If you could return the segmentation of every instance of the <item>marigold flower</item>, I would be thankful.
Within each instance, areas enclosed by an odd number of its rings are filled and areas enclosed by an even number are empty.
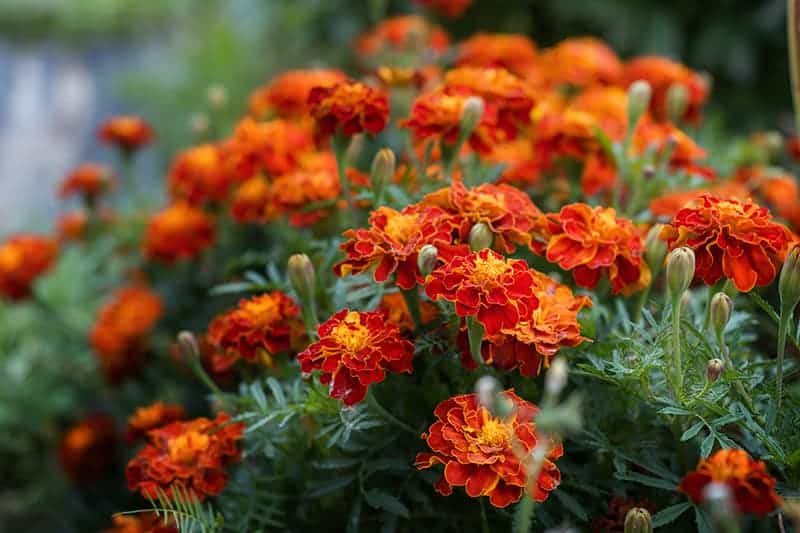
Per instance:
[[[418,4],[429,7],[441,15],[451,18],[457,18],[461,16],[473,2],[473,0],[415,0]]]
[[[651,215],[662,218],[672,218],[684,207],[695,204],[701,196],[707,194],[722,199],[734,199],[742,201],[747,200],[750,196],[749,190],[743,185],[734,181],[727,182],[708,188],[704,188],[688,191],[677,191],[665,194],[651,200],[649,207]]]
[[[529,37],[519,34],[489,33],[477,33],[460,44],[458,57],[455,63],[459,66],[488,67],[501,67],[523,78],[536,66],[538,55],[536,45]]]
[[[202,501],[207,496],[217,496],[228,482],[225,467],[239,459],[240,455],[239,442],[243,436],[245,425],[241,423],[230,423],[230,416],[221,412],[214,420],[199,418],[188,421],[177,421],[148,432],[147,436],[148,442],[128,464],[126,470],[128,488],[132,491],[139,491],[144,497],[157,498],[157,487],[164,491],[169,498],[174,497],[173,490],[178,485],[195,498]]]
[[[114,464],[114,451],[117,445],[117,440],[113,418],[103,414],[96,414],[87,417],[69,428],[62,436],[58,451],[58,458],[65,473],[73,482],[83,484],[95,481],[103,477]]]
[[[632,59],[624,68],[624,86],[628,86],[638,80],[644,80],[648,82],[653,90],[650,102],[650,111],[653,117],[660,121],[669,120],[667,106],[667,92],[672,85],[681,85],[686,88],[688,95],[688,104],[683,119],[689,122],[697,122],[700,118],[701,107],[705,102],[709,94],[709,84],[705,77],[681,64],[660,56],[645,56]]]
[[[622,293],[627,296],[649,285],[651,276],[649,268],[643,259],[644,247],[642,237],[630,220],[618,217],[614,208],[593,207],[583,203],[575,203],[563,207],[559,214],[549,214],[541,227],[537,228],[533,247],[536,252],[544,255],[548,261],[559,264],[561,268],[572,271],[576,285],[587,288],[594,288],[603,274],[608,276],[613,294]]]
[[[16,300],[20,300],[30,296],[33,282],[44,273],[49,270],[55,261],[58,251],[57,243],[52,238],[31,234],[20,234],[9,238],[4,242],[0,244],[0,297]]]
[[[405,299],[399,291],[385,294],[379,305],[378,310],[384,313],[388,321],[398,326],[402,334],[413,333],[416,329],[415,323],[406,303]],[[421,324],[426,325],[436,319],[439,314],[439,309],[432,303],[424,300],[419,302]]]
[[[751,202],[741,202],[737,200],[724,200],[708,195],[702,195],[694,207],[685,207],[678,212],[670,223],[663,228],[661,238],[667,241],[669,249],[686,246],[694,250],[696,257],[696,277],[701,279],[708,285],[713,285],[724,276],[733,282],[739,292],[749,292],[755,286],[769,285],[775,278],[790,241],[790,233],[783,225],[772,222],[769,211]]]
[[[229,368],[240,358],[252,363],[260,360],[272,366],[272,357],[291,348],[302,325],[300,321],[300,309],[290,297],[278,290],[240,301],[236,308],[214,319],[210,325],[206,340],[216,352],[213,358],[213,365],[216,372],[221,372]]]
[[[164,516],[160,516],[154,512],[146,512],[133,515],[127,514],[117,514],[112,517],[113,522],[111,527],[104,530],[102,533],[180,533],[172,519],[168,519]]]
[[[154,133],[151,127],[145,120],[140,117],[132,115],[122,115],[113,117],[105,121],[100,127],[97,134],[100,141],[106,144],[111,144],[116,146],[125,153],[132,153],[137,150],[152,142],[154,138]]]
[[[143,436],[149,431],[176,421],[184,419],[185,415],[185,411],[183,407],[179,405],[165,404],[159,400],[147,406],[140,407],[128,418],[126,438],[129,443],[133,443]]]
[[[59,195],[62,197],[67,197],[75,195],[79,195],[85,198],[89,202],[93,202],[100,196],[111,189],[114,183],[112,171],[103,165],[88,163],[80,166],[72,171],[64,180],[61,184]]]
[[[433,270],[426,280],[426,293],[433,300],[443,299],[455,303],[456,314],[461,317],[475,316],[484,327],[487,335],[495,335],[503,329],[512,329],[521,321],[530,320],[539,303],[534,293],[534,275],[525,261],[506,258],[488,248],[466,255],[456,255],[439,268]]]
[[[543,80],[548,86],[569,85],[584,88],[594,85],[616,85],[621,81],[623,74],[623,64],[611,48],[601,41],[592,37],[568,38],[553,47],[542,52],[539,58],[539,64],[543,74]]]
[[[678,490],[687,495],[696,504],[703,504],[703,489],[711,482],[725,483],[730,488],[739,512],[767,515],[782,504],[782,499],[775,491],[775,480],[768,472],[764,462],[753,460],[746,451],[739,449],[721,449],[711,456],[700,460],[695,470],[686,474],[678,486]]]
[[[414,344],[403,338],[397,325],[387,321],[383,311],[359,312],[342,309],[318,327],[319,341],[312,344],[297,357],[303,372],[322,370],[321,383],[330,383],[330,396],[341,400],[348,406],[356,404],[365,398],[369,385],[383,381],[387,371],[395,373],[411,372],[414,353]]]
[[[282,119],[276,119],[265,122],[258,122],[250,117],[246,117],[237,124],[233,136],[221,146],[225,167],[235,181],[242,182],[263,173],[267,177],[275,177],[294,170],[298,167],[298,158],[301,153],[313,149],[313,141],[309,127],[302,124]]]
[[[426,469],[438,464],[444,465],[443,477],[434,485],[436,491],[445,496],[451,495],[453,486],[464,486],[468,497],[489,496],[491,505],[502,508],[519,501],[528,482],[527,473],[531,466],[531,456],[541,437],[537,434],[534,420],[539,407],[522,399],[511,390],[502,393],[515,407],[506,420],[493,416],[486,407],[480,405],[477,394],[458,395],[440,403],[433,412],[437,419],[423,436],[433,453],[418,453],[414,465],[419,469]],[[530,497],[542,503],[560,483],[561,475],[554,462],[563,455],[563,447],[560,443],[552,446],[543,463]]]
[[[341,194],[341,185],[336,168],[336,162],[333,153],[329,151],[308,153],[301,158],[298,170],[283,175],[275,179],[271,186],[272,196],[271,201],[274,208],[277,212],[284,212],[288,214],[290,224],[296,227],[302,227],[311,225],[331,214],[331,209],[325,208],[309,210],[309,206],[318,203],[336,200]],[[347,169],[346,174],[348,180],[354,183],[352,169]]]
[[[231,215],[238,223],[262,223],[275,219],[278,215],[272,202],[273,190],[264,177],[256,176],[243,182],[234,192],[230,207]]]
[[[497,180],[501,183],[514,184],[522,186],[532,186],[539,183],[541,176],[539,163],[534,157],[533,146],[531,140],[527,138],[517,138],[515,140],[495,145],[490,155],[486,157],[487,162],[506,166]]]
[[[349,239],[340,246],[346,255],[346,259],[334,266],[334,272],[340,277],[352,274],[360,274],[374,267],[373,278],[378,283],[385,282],[391,274],[396,274],[398,287],[409,289],[424,281],[417,266],[417,256],[421,248],[428,243],[437,246],[450,245],[453,226],[445,210],[433,207],[419,207],[411,205],[399,212],[391,208],[383,206],[372,212],[369,219],[370,227],[345,231],[343,235]]]
[[[216,144],[203,144],[181,152],[174,160],[168,175],[167,180],[171,196],[175,200],[183,200],[192,205],[199,205],[209,202],[221,202],[227,197],[231,185],[228,173],[226,171],[222,152]]]
[[[147,258],[169,264],[174,263],[180,260],[193,258],[200,254],[213,244],[215,237],[215,230],[213,220],[203,211],[184,202],[178,202],[153,215],[148,222],[144,237],[144,253]]]
[[[64,214],[58,219],[57,226],[58,239],[62,242],[67,241],[79,241],[85,239],[89,221],[89,217],[86,211],[82,209],[78,209]],[[96,211],[97,221],[104,223],[112,223],[116,216],[113,210],[102,207]]]
[[[386,94],[378,90],[358,82],[348,81],[329,87],[314,87],[309,94],[308,103],[317,127],[317,137],[326,138],[340,130],[342,134],[349,137],[365,131],[369,133],[376,134],[384,129],[388,121],[389,115],[389,102]]]
[[[142,362],[142,356],[145,349],[147,337],[163,314],[163,305],[160,296],[146,286],[134,284],[118,289],[100,309],[89,335],[90,342],[99,361],[101,369],[110,383],[117,383],[137,371]]]
[[[426,51],[430,51],[438,55],[443,54],[450,45],[450,38],[444,29],[437,25],[432,25],[423,17],[416,15],[406,15],[388,18],[382,21],[369,31],[359,36],[355,45],[356,53],[364,59],[370,59],[385,53],[422,53]]]
[[[249,113],[257,119],[267,117],[270,113],[286,118],[303,118],[309,114],[308,97],[311,89],[315,87],[330,87],[348,79],[344,73],[335,69],[302,69],[283,72],[274,78],[267,84],[255,90],[249,98]]]

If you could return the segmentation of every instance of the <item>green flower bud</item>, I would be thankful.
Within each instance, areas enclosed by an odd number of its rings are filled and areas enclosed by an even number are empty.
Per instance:
[[[315,293],[316,276],[314,267],[308,255],[304,254],[294,254],[288,259],[287,273],[290,282],[295,291],[301,299],[306,299]]]
[[[637,80],[630,85],[628,89],[628,115],[632,129],[636,125],[641,117],[646,111],[649,105],[652,93],[652,89],[649,83],[644,80]]]
[[[220,84],[213,84],[207,88],[207,97],[209,104],[212,109],[222,109],[227,104],[228,96],[226,87]]]
[[[494,235],[488,225],[482,222],[478,222],[472,227],[469,233],[468,241],[472,251],[479,251],[492,246]]]
[[[715,382],[723,374],[724,370],[724,365],[723,361],[717,358],[709,360],[707,367],[706,376],[709,382]]]
[[[712,298],[710,304],[710,317],[711,323],[718,335],[722,332],[730,319],[733,308],[733,303],[730,297],[725,292],[717,292]]]
[[[656,224],[651,228],[646,237],[645,242],[645,259],[653,274],[656,275],[662,270],[667,251],[667,244],[659,236],[664,224]]]
[[[647,509],[639,507],[634,507],[629,510],[625,517],[624,528],[624,533],[652,533],[653,529],[653,525],[651,515]]]
[[[438,249],[434,246],[429,244],[423,246],[418,254],[417,263],[419,269],[422,276],[426,276],[430,274],[433,269],[435,268],[438,257]]]
[[[567,382],[568,370],[568,366],[565,359],[563,357],[559,357],[553,360],[547,373],[545,379],[545,390],[547,394],[553,397],[557,397],[563,390]]]
[[[466,101],[462,109],[460,124],[462,137],[465,137],[472,133],[472,132],[483,116],[485,106],[483,101],[480,97],[474,96],[470,96]]]
[[[796,245],[791,248],[787,255],[780,274],[779,281],[779,292],[781,304],[781,308],[791,313],[800,301],[800,245]]]
[[[687,247],[681,247],[673,250],[668,256],[666,270],[666,278],[669,295],[673,302],[678,300],[689,286],[694,276],[695,270],[695,255],[692,249]]]
[[[394,176],[396,167],[396,160],[394,152],[389,148],[384,148],[379,150],[373,159],[372,163],[370,176],[372,185],[375,190],[382,190],[385,185],[391,181]]]
[[[688,107],[689,99],[688,89],[683,84],[675,83],[668,88],[666,95],[666,103],[667,115],[670,121],[677,122],[682,119]]]
[[[496,396],[500,390],[500,385],[497,379],[489,375],[484,375],[477,380],[475,384],[475,392],[477,395],[479,404],[480,404],[490,409],[493,404]]]
[[[195,335],[188,331],[181,331],[177,336],[177,346],[184,361],[190,361],[199,358],[199,347]]]

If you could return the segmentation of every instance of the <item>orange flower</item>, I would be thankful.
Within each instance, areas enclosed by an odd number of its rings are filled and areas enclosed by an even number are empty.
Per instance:
[[[623,85],[627,87],[638,80],[644,80],[648,82],[653,90],[650,102],[650,111],[655,118],[660,121],[668,120],[666,96],[669,89],[672,85],[682,85],[688,92],[688,104],[683,119],[693,123],[699,121],[701,108],[709,95],[709,85],[707,80],[700,74],[681,64],[660,56],[643,56],[631,60],[625,67]]]
[[[100,127],[97,134],[100,141],[106,144],[112,144],[116,146],[125,153],[130,154],[139,149],[152,142],[154,138],[154,133],[151,127],[145,120],[140,117],[131,115],[122,115],[113,117],[105,121]]]
[[[441,209],[433,207],[419,207],[411,205],[407,207],[401,212],[383,206],[372,212],[369,219],[370,227],[345,231],[343,235],[349,239],[340,246],[347,258],[334,266],[334,271],[339,277],[354,274],[360,274],[374,267],[373,278],[378,283],[384,283],[392,274],[396,274],[396,284],[403,289],[410,289],[423,281],[417,265],[417,256],[420,249],[427,244],[439,246],[450,244],[452,228],[448,215]]]
[[[799,189],[796,179],[792,176],[787,174],[779,173],[766,178],[760,183],[759,189],[759,193],[766,203],[773,207],[778,215],[785,220],[794,228],[800,228],[800,203],[798,200]]]
[[[486,407],[480,405],[476,394],[457,395],[440,403],[433,412],[437,419],[423,436],[433,453],[418,453],[414,465],[419,469],[426,469],[438,464],[444,465],[443,477],[435,484],[436,491],[445,496],[451,495],[453,486],[464,486],[468,497],[488,496],[492,505],[502,508],[520,500],[528,483],[527,472],[531,468],[532,454],[541,437],[537,435],[534,420],[539,408],[516,395],[512,389],[503,393],[513,404],[515,409],[507,419],[494,417]],[[543,502],[560,483],[561,475],[554,462],[563,455],[563,447],[560,443],[552,446],[543,463],[530,495],[535,501]]]
[[[264,178],[260,176],[254,176],[241,184],[234,192],[230,207],[232,218],[241,223],[248,223],[267,222],[277,217],[272,201],[273,190]]]
[[[379,305],[378,310],[384,313],[388,321],[398,326],[402,334],[414,333],[416,326],[403,296],[399,291],[385,294]],[[437,307],[430,301],[419,301],[420,317],[422,325],[428,324],[437,318],[439,311]]]
[[[183,202],[178,202],[153,215],[148,222],[144,237],[144,253],[147,258],[169,264],[174,263],[180,260],[194,258],[213,244],[215,237],[215,230],[213,220],[204,212]]]
[[[16,300],[27,298],[31,293],[31,286],[36,279],[50,269],[56,258],[58,251],[56,241],[48,237],[30,234],[22,234],[11,237],[0,245],[0,297]]]
[[[555,46],[542,52],[540,56],[540,65],[543,75],[543,81],[550,86],[569,85],[584,88],[594,85],[614,85],[621,81],[623,73],[623,65],[613,50],[601,41],[590,37],[566,39]]]
[[[210,325],[207,340],[216,353],[213,358],[213,365],[216,372],[221,372],[229,368],[240,358],[252,363],[260,360],[272,366],[272,357],[291,348],[293,338],[301,328],[300,318],[300,309],[290,297],[279,291],[268,293],[241,300],[236,308],[214,319]]]
[[[429,51],[439,55],[443,54],[451,43],[448,35],[439,25],[432,25],[423,17],[416,15],[407,15],[389,18],[382,21],[369,31],[361,35],[357,40],[355,46],[357,54],[364,59],[370,59],[386,53],[414,53],[419,54]]]
[[[587,288],[594,288],[603,274],[608,276],[613,294],[622,292],[626,296],[650,284],[650,271],[642,256],[644,250],[641,236],[630,220],[618,217],[614,208],[592,207],[582,202],[563,206],[559,214],[550,214],[536,231],[534,250],[544,255],[548,261],[559,264],[562,269],[572,270],[576,285]]]
[[[250,117],[246,117],[237,124],[233,136],[227,141],[222,146],[225,167],[235,181],[241,182],[261,174],[272,177],[287,173],[297,168],[299,153],[313,149],[313,141],[309,127],[282,119],[277,119],[266,122],[257,122]]]
[[[146,347],[147,337],[163,314],[163,306],[159,295],[144,285],[130,285],[118,289],[100,309],[89,335],[89,339],[99,361],[102,371],[110,383],[117,383],[137,371],[142,363],[142,357]]]
[[[672,148],[669,163],[672,170],[678,169],[693,175],[711,179],[715,176],[714,169],[701,166],[697,162],[707,157],[707,152],[685,133],[669,123],[658,123],[653,121],[647,116],[639,124],[634,134],[633,144],[635,149],[640,153],[654,149],[656,153],[665,153],[669,144]]]
[[[309,206],[317,203],[336,200],[340,195],[341,185],[336,168],[336,162],[333,153],[329,151],[305,153],[299,160],[299,168],[295,171],[283,175],[275,179],[271,185],[272,205],[277,212],[284,212],[288,214],[290,224],[297,227],[309,226],[328,216],[331,212],[331,208],[324,208],[309,210]],[[351,176],[348,171],[348,179],[352,182]]]
[[[183,407],[178,405],[165,404],[159,400],[149,405],[138,408],[128,419],[126,439],[129,443],[133,443],[143,436],[149,431],[156,428],[161,427],[175,421],[182,420],[185,416],[185,411]]]
[[[106,529],[101,533],[179,533],[172,520],[164,517],[158,515],[154,512],[145,512],[134,515],[124,514],[113,515],[112,520],[113,522],[112,527]]]
[[[252,116],[258,119],[273,114],[286,118],[303,118],[309,114],[308,97],[311,89],[315,87],[329,87],[347,79],[344,73],[335,69],[307,69],[303,70],[291,70],[281,73],[267,84],[255,90],[249,98],[249,111]]]
[[[504,183],[521,185],[536,185],[541,177],[538,161],[534,157],[532,141],[526,138],[517,138],[516,140],[503,143],[494,146],[491,154],[486,159],[488,163],[506,166],[498,179],[499,182]]]
[[[721,199],[733,199],[743,201],[749,198],[750,194],[747,188],[740,183],[733,181],[720,184],[711,188],[706,188],[687,191],[676,191],[662,195],[652,200],[649,207],[652,216],[672,218],[685,206],[694,205],[700,197],[706,194],[717,197]]]
[[[220,202],[226,198],[230,187],[230,180],[223,163],[223,156],[219,147],[214,144],[203,144],[181,152],[173,162],[167,178],[170,193],[173,200],[184,200],[192,205],[198,205],[208,202]]]
[[[107,415],[95,414],[82,420],[68,429],[62,436],[58,452],[59,461],[65,473],[73,482],[83,484],[92,482],[101,478],[110,470],[114,463],[114,451],[117,445],[116,433],[113,419]]]
[[[766,286],[774,280],[790,240],[790,233],[784,226],[771,221],[771,216],[768,210],[750,202],[741,202],[737,200],[724,200],[705,194],[698,199],[696,206],[683,208],[676,214],[671,223],[663,228],[661,238],[666,241],[670,250],[684,245],[694,249],[696,260],[696,276],[711,286],[724,276],[733,282],[739,292],[749,292],[755,285]]]
[[[518,322],[530,320],[533,312],[538,306],[538,299],[533,292],[535,282],[533,273],[525,261],[506,258],[488,248],[467,255],[456,255],[443,265],[433,270],[426,280],[426,293],[433,300],[443,299],[455,303],[456,314],[461,317],[474,316],[485,328],[487,335],[494,335],[502,330],[515,328]]]
[[[104,166],[98,164],[88,163],[80,166],[71,172],[64,180],[61,185],[60,192],[60,197],[66,197],[74,195],[81,195],[89,202],[95,201],[98,197],[112,188],[113,184],[113,176],[111,170]]]
[[[415,0],[418,4],[429,7],[441,15],[450,18],[459,18],[468,8],[472,4],[473,0]]]
[[[501,67],[523,78],[536,67],[538,55],[535,43],[528,36],[517,34],[491,33],[478,33],[461,43],[456,64],[460,66],[485,67]]]
[[[321,383],[330,383],[330,396],[341,400],[348,406],[356,404],[365,398],[369,385],[383,381],[387,371],[411,373],[415,345],[402,337],[398,326],[386,320],[386,316],[381,311],[359,312],[342,309],[318,327],[319,341],[312,344],[297,357],[303,372],[322,371]]]
[[[739,449],[721,449],[710,457],[699,461],[695,470],[686,474],[678,486],[678,490],[687,495],[696,505],[703,504],[705,486],[712,482],[723,483],[729,487],[739,512],[767,515],[782,504],[782,499],[775,491],[775,480],[768,472],[764,461],[754,461],[746,451]]]
[[[147,432],[148,442],[128,464],[126,470],[128,488],[132,491],[140,491],[143,496],[151,499],[157,497],[156,489],[160,488],[169,497],[173,497],[173,487],[180,485],[194,497],[202,501],[207,496],[217,496],[228,482],[225,467],[239,459],[240,455],[239,442],[243,437],[245,425],[241,423],[230,423],[230,416],[221,412],[214,420],[199,418],[188,421],[177,421]]]
[[[316,123],[318,138],[324,138],[329,137],[338,131],[348,137],[364,131],[374,134],[378,133],[384,129],[389,117],[389,103],[387,95],[380,91],[358,82],[348,81],[329,87],[314,87],[309,94],[308,101],[311,110],[311,114]]]
[[[88,226],[89,218],[85,210],[80,209],[66,213],[60,217],[57,223],[58,233],[58,237],[60,241],[79,241],[85,239]],[[113,210],[102,207],[96,211],[97,221],[107,224],[113,222],[116,216]]]

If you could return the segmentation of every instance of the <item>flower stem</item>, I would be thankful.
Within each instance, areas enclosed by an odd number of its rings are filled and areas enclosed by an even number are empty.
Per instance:
[[[535,507],[535,501],[525,493],[523,493],[522,499],[516,508],[512,528],[513,533],[529,533],[531,529],[531,523],[533,518]]]
[[[333,136],[332,144],[337,166],[337,170],[339,177],[342,193],[347,203],[348,209],[345,216],[348,225],[352,225],[355,211],[355,209],[350,188],[350,184],[346,174],[347,152],[350,143],[350,139],[339,133]]]
[[[789,322],[792,315],[792,310],[787,306],[782,306],[779,323],[778,332],[776,379],[777,397],[777,408],[780,409],[782,401],[783,377],[783,370],[785,350],[786,340]]]
[[[400,290],[415,326],[415,330],[421,329],[422,323],[419,302],[419,295],[416,287],[409,289],[402,289]]]
[[[647,303],[650,293],[653,281],[644,288],[640,295],[636,305],[635,316],[635,321],[638,322],[641,320],[644,308]]]
[[[478,366],[483,366],[483,360],[481,352],[481,347],[484,333],[484,329],[474,316],[468,316],[466,319],[467,329],[470,352]]]
[[[373,392],[368,390],[367,397],[368,405],[383,418],[394,425],[403,430],[416,436],[420,433],[410,426],[397,418],[384,408],[377,400]]]
[[[734,387],[737,393],[740,397],[742,401],[758,423],[766,428],[766,421],[757,411],[754,403],[752,399],[745,388],[739,380],[734,381]],[[733,368],[733,363],[728,350],[727,347],[723,347],[721,350],[726,368]]]
[[[683,385],[682,361],[681,354],[680,321],[681,317],[680,298],[675,298],[672,303],[672,345],[674,372],[674,387],[677,400],[681,397]]]

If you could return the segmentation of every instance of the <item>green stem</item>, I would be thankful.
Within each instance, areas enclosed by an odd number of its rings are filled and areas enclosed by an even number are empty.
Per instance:
[[[384,408],[377,400],[373,392],[368,390],[367,397],[367,401],[369,406],[387,421],[393,424],[399,428],[418,437],[419,432],[415,430],[410,426],[397,418]]]
[[[513,523],[513,533],[529,533],[531,529],[531,525],[535,508],[535,502],[527,493],[523,493],[522,499],[516,508]]]
[[[468,338],[470,350],[472,356],[478,366],[482,366],[484,364],[481,352],[481,347],[484,334],[484,327],[478,322],[476,318],[472,316],[468,316],[466,319]]]
[[[653,274],[653,280],[650,284],[646,286],[640,294],[639,298],[636,305],[635,320],[637,323],[641,320],[643,311],[648,299],[651,291],[651,288],[654,282],[656,274]]]
[[[354,217],[355,209],[352,197],[349,181],[346,174],[347,152],[350,143],[350,139],[339,133],[336,133],[333,138],[332,145],[334,153],[343,196],[344,196],[348,206],[348,210],[345,219],[348,225],[352,225]]]
[[[481,497],[480,499],[481,519],[482,529],[482,533],[490,533],[489,525],[485,507],[485,498]]]
[[[223,393],[217,385],[208,375],[203,368],[199,358],[197,357],[192,357],[190,365],[195,374],[208,388],[214,394],[218,396],[223,396]]]
[[[786,340],[789,323],[792,315],[792,312],[789,306],[782,306],[778,330],[777,360],[776,377],[777,399],[777,408],[780,409],[782,400],[783,378],[783,370],[785,350]]]
[[[743,385],[738,379],[734,383],[734,387],[737,393],[740,397],[742,401],[758,423],[766,428],[766,421],[757,411],[754,402]],[[728,350],[726,346],[722,351],[723,359],[727,368],[733,368],[733,363]]]
[[[674,380],[674,384],[676,399],[680,399],[682,394],[683,380],[681,352],[680,323],[681,315],[680,298],[674,298],[672,305],[672,344],[674,372],[675,376]]]
[[[419,301],[419,295],[416,287],[407,290],[403,289],[400,290],[415,326],[415,330],[422,328],[422,322]]]

